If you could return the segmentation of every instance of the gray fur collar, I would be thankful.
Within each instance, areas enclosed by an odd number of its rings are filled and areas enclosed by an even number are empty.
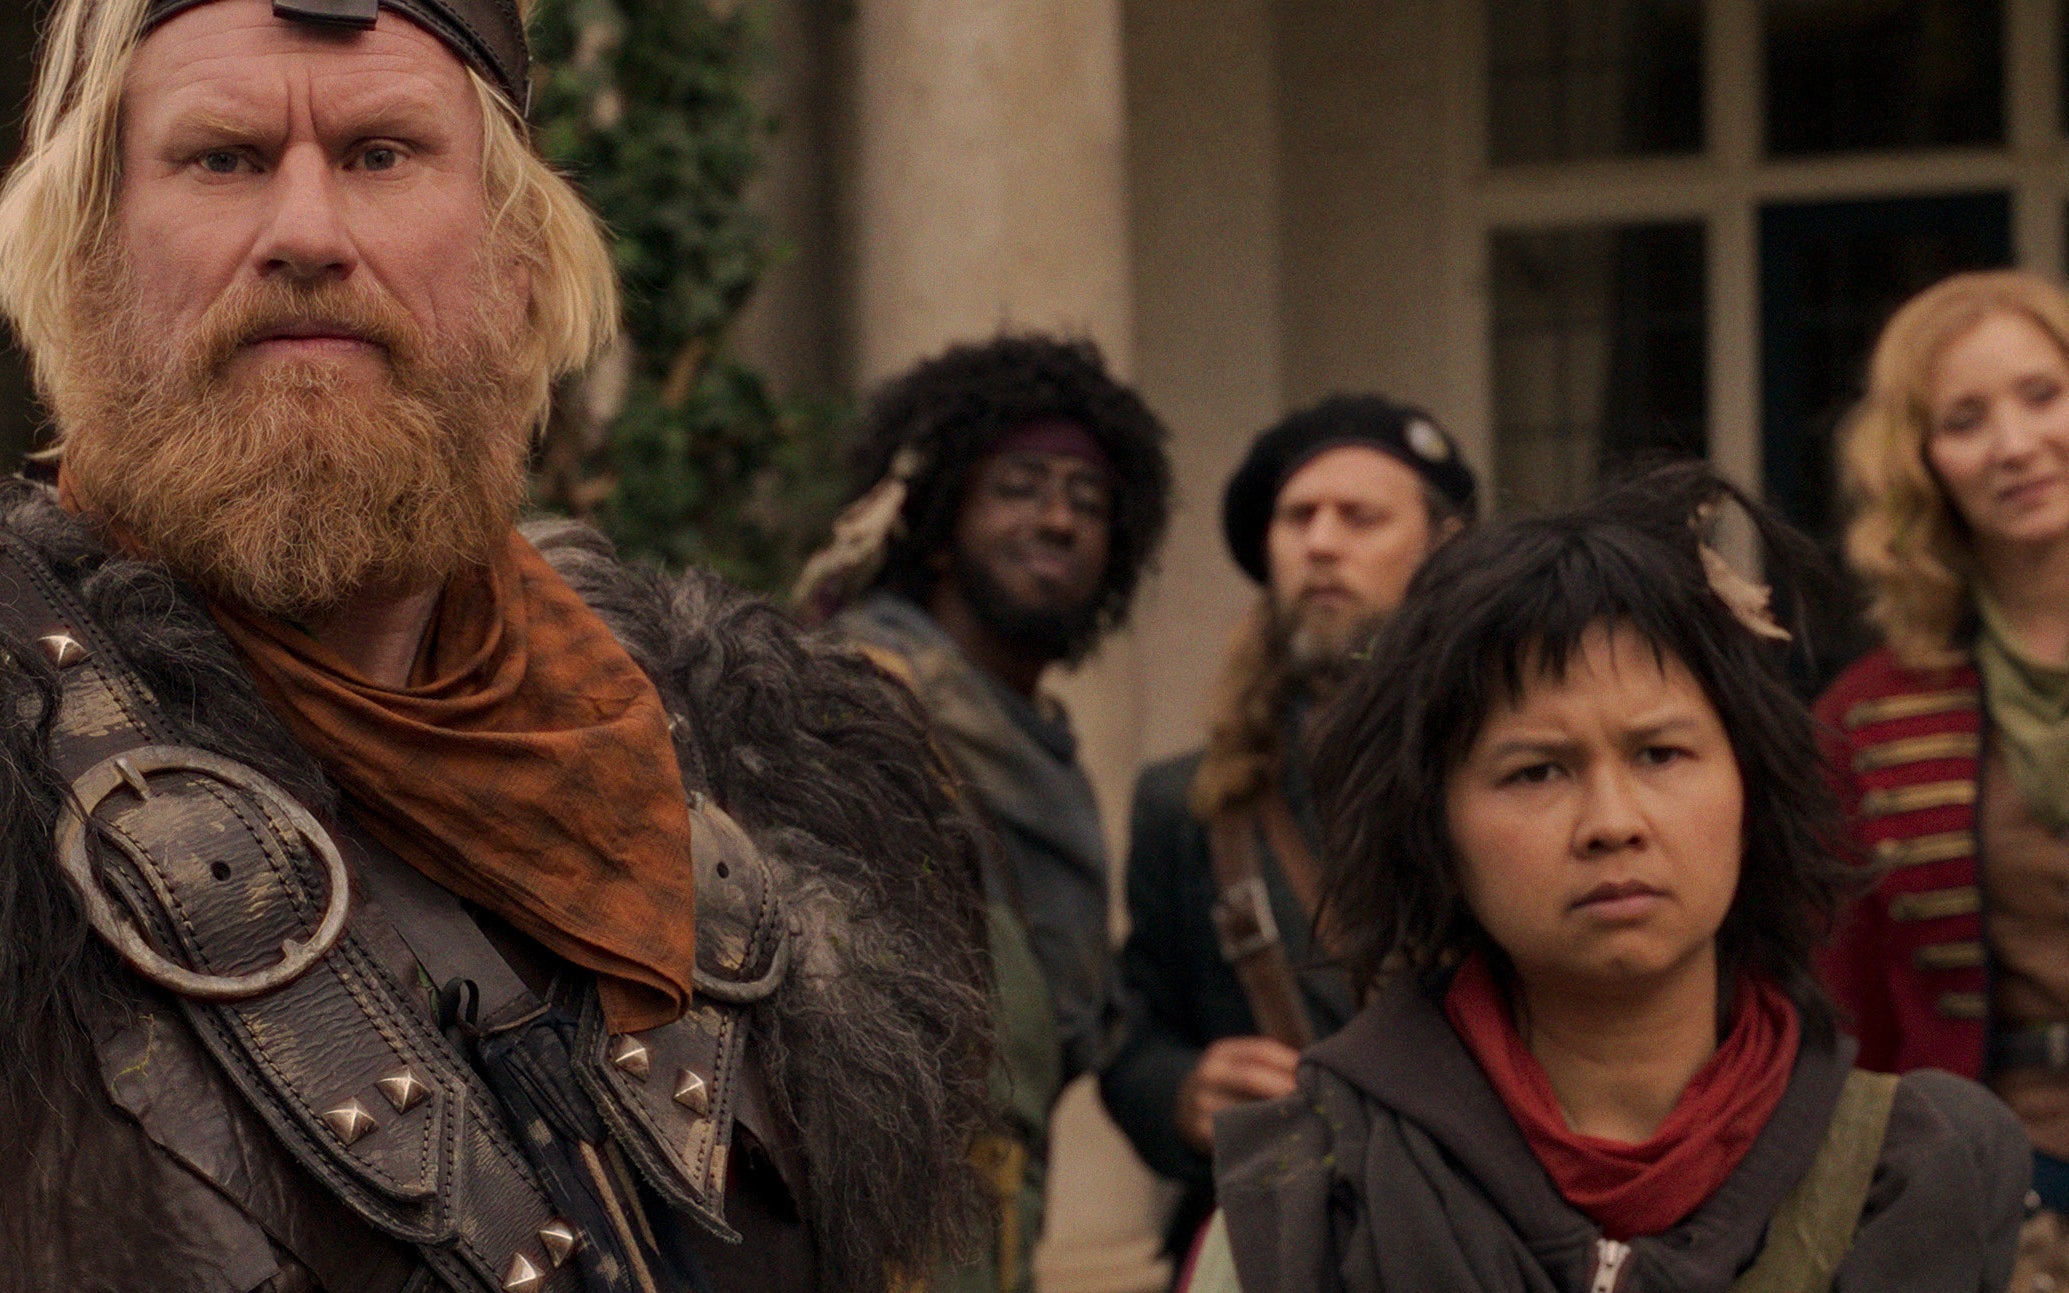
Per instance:
[[[622,565],[599,533],[570,522],[528,525],[526,535],[600,615],[654,680],[671,712],[688,716],[676,739],[686,785],[712,794],[751,834],[773,864],[799,943],[788,980],[752,1013],[753,1036],[779,1112],[796,1128],[811,1184],[801,1207],[812,1225],[827,1286],[872,1292],[974,1242],[983,1206],[965,1151],[988,1117],[989,1023],[973,833],[953,803],[910,698],[857,655],[806,638],[774,608],[699,572],[675,578]],[[87,933],[52,867],[23,864],[47,856],[61,792],[46,752],[55,676],[28,644],[0,641],[18,667],[0,670],[0,941],[0,1031],[22,1041],[16,1060],[0,1059],[0,1119],[46,1080],[77,1080],[86,1032],[129,1000],[122,972]],[[46,490],[15,480],[0,485],[0,523],[41,549],[154,691],[184,741],[253,765],[321,814],[336,808],[335,789],[260,699],[243,667],[194,594],[158,565],[112,556],[88,526],[57,508]]]

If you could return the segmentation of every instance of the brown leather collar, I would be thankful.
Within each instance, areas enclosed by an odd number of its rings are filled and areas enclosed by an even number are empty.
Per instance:
[[[345,27],[371,28],[382,6],[406,16],[439,37],[463,61],[489,79],[520,111],[529,107],[529,54],[523,22],[514,0],[272,0],[275,15],[290,20]],[[146,33],[173,16],[212,0],[153,0],[147,8],[143,29]]]

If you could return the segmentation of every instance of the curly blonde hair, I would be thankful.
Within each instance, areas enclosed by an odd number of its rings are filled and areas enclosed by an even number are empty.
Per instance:
[[[142,36],[148,0],[61,0],[48,20],[19,160],[0,189],[0,305],[32,359],[39,383],[48,392],[72,328],[81,275],[109,233],[118,181],[121,96],[129,68]],[[585,367],[616,336],[620,299],[606,232],[569,183],[538,157],[518,111],[480,75],[469,69],[484,120],[482,180],[497,230],[531,271],[530,319],[539,360],[534,389],[535,415],[543,421],[551,381]]]
[[[1971,610],[1971,586],[1975,576],[1967,528],[1925,459],[1930,420],[1927,389],[1933,363],[1946,347],[1992,315],[2010,313],[2029,318],[2069,354],[2069,297],[2059,285],[2029,272],[2001,270],[1955,274],[1912,298],[1885,324],[1870,361],[1867,396],[1850,414],[1841,432],[1842,481],[1853,513],[1844,541],[1849,564],[1870,584],[1870,616],[1899,660],[1911,668],[1944,667],[1965,657],[1958,635]]]

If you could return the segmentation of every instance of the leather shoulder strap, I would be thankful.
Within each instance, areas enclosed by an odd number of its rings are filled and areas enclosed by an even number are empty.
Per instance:
[[[1851,1245],[1880,1157],[1898,1081],[1897,1076],[1854,1069],[1848,1075],[1817,1156],[1807,1172],[1770,1219],[1766,1241],[1756,1261],[1732,1284],[1732,1293],[1825,1293]]]
[[[577,1268],[555,1264],[539,1233],[556,1220],[552,1206],[480,1080],[347,924],[326,946],[319,933],[350,900],[337,883],[343,860],[334,839],[278,787],[251,769],[178,744],[148,688],[39,555],[18,537],[0,532],[0,623],[41,649],[58,667],[62,699],[50,743],[53,761],[74,783],[75,809],[61,829],[59,856],[95,927],[141,975],[170,990],[215,1062],[292,1156],[344,1205],[385,1234],[414,1245],[447,1286],[473,1293],[497,1293],[528,1272],[538,1293],[578,1293]]]
[[[1242,807],[1221,810],[1208,824],[1209,848],[1217,895],[1211,914],[1221,954],[1237,975],[1260,1030],[1298,1051],[1314,1042],[1312,1031],[1272,910],[1258,855],[1259,820],[1252,808]]]
[[[1282,872],[1307,916],[1312,920],[1320,905],[1321,875],[1319,866],[1281,788],[1274,784],[1261,795],[1258,804],[1258,814],[1264,835]]]

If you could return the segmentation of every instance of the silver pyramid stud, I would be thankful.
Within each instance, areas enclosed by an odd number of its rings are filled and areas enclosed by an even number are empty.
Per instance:
[[[68,668],[85,660],[89,653],[83,645],[70,635],[59,633],[38,638],[38,643],[52,663],[60,669]]]
[[[320,1116],[345,1145],[349,1146],[377,1128],[377,1123],[361,1102],[352,1098],[341,1105],[325,1112]]]
[[[409,1069],[404,1069],[377,1080],[376,1086],[398,1112],[407,1112],[426,1099],[429,1093],[428,1088]]]
[[[505,1273],[501,1286],[503,1293],[534,1293],[545,1286],[545,1274],[522,1252],[514,1255]]]
[[[615,1066],[636,1079],[643,1080],[649,1075],[651,1063],[648,1047],[629,1034],[617,1037],[609,1048],[608,1059]]]
[[[563,1265],[581,1244],[581,1236],[570,1223],[563,1220],[556,1220],[537,1233],[553,1267],[557,1268]]]
[[[708,1116],[710,1108],[708,1087],[703,1078],[689,1069],[684,1069],[679,1076],[673,1098],[679,1104],[689,1109],[699,1117]]]

